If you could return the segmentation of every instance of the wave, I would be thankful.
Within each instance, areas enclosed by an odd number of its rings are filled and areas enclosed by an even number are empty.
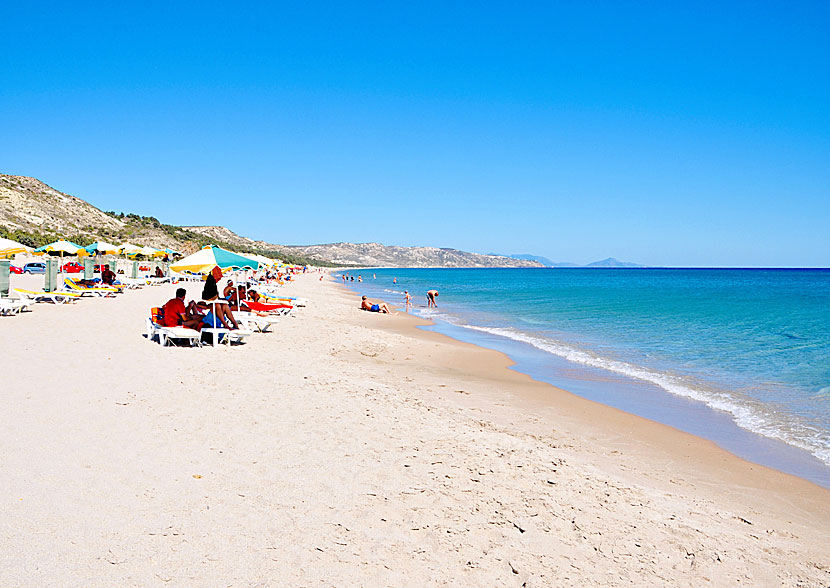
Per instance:
[[[654,384],[671,394],[701,402],[714,409],[730,414],[737,425],[751,432],[782,441],[808,451],[830,467],[830,434],[802,422],[795,417],[783,419],[779,413],[756,402],[736,397],[728,393],[694,387],[680,377],[622,361],[608,358],[552,340],[527,334],[511,328],[487,327],[465,324],[450,316],[430,309],[420,312],[426,318],[436,318],[464,328],[499,336],[528,344],[538,349],[573,362],[617,373],[632,378]]]

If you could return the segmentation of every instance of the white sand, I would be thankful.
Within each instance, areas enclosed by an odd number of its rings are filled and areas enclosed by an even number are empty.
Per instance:
[[[568,395],[504,369],[508,361],[496,353],[412,330],[413,320],[359,312],[356,299],[332,284],[305,277],[284,291],[310,298],[311,304],[243,346],[196,349],[162,348],[141,338],[146,310],[171,298],[175,286],[147,288],[112,299],[84,300],[70,306],[38,305],[34,312],[0,319],[0,346],[4,368],[0,416],[0,586],[255,586],[310,585],[409,586],[430,585],[521,586],[830,586],[830,493],[806,482],[740,460],[699,439]]]

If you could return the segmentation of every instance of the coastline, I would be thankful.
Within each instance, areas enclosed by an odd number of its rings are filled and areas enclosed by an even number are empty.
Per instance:
[[[775,369],[785,370],[786,366],[767,366],[767,373],[747,371],[745,379],[739,370],[729,374],[737,359],[720,366],[709,348],[709,368],[683,366],[683,357],[660,362],[659,341],[667,335],[665,330],[644,342],[639,332],[642,345],[602,349],[602,341],[589,341],[597,332],[597,319],[586,317],[589,342],[583,345],[574,326],[560,334],[543,319],[529,313],[511,312],[502,317],[490,303],[501,294],[494,291],[489,299],[482,298],[482,289],[490,286],[473,274],[459,286],[450,275],[408,273],[396,273],[378,274],[379,280],[368,279],[362,284],[346,283],[375,298],[393,297],[407,287],[412,291],[430,281],[443,291],[469,287],[473,292],[471,302],[464,296],[446,300],[440,311],[416,304],[412,309],[413,314],[436,321],[428,329],[445,334],[449,337],[506,353],[516,363],[510,368],[578,395],[710,440],[743,459],[798,476],[830,490],[830,469],[823,426],[826,418],[809,405],[809,393],[802,406],[787,406],[795,397],[782,395],[780,408],[775,405],[777,398],[752,394],[752,387],[762,385]],[[663,343],[680,347],[693,343],[681,335]],[[404,282],[397,287],[385,285],[395,275]],[[769,332],[785,338],[789,333],[770,327]],[[776,348],[777,342],[772,341],[757,353]],[[798,365],[804,358],[792,356],[790,365]],[[573,319],[566,305],[564,322]],[[613,321],[603,329],[620,328]],[[750,348],[743,359],[754,353]],[[695,358],[693,349],[688,357]]]
[[[587,435],[614,452],[633,447],[666,465],[671,464],[689,469],[683,473],[702,482],[713,478],[715,473],[731,483],[742,487],[775,492],[784,488],[815,495],[818,500],[830,507],[830,491],[806,479],[746,460],[720,447],[714,442],[661,423],[580,396],[549,383],[535,379],[528,374],[510,369],[517,363],[500,351],[456,339],[442,333],[421,329],[433,325],[434,321],[399,312],[400,318],[390,324],[378,324],[376,328],[457,348],[456,354],[448,356],[430,355],[428,360],[455,377],[493,382],[511,387],[506,397],[496,393],[484,397],[497,419],[497,408],[506,400],[546,421],[543,428],[555,423],[557,429],[574,438]],[[544,434],[544,430],[533,427],[528,433]],[[358,296],[346,286],[349,296]]]
[[[578,397],[510,369],[506,355],[417,328],[426,322],[407,315],[384,316],[357,310],[358,297],[333,281],[318,282],[316,273],[284,287],[285,294],[307,297],[310,305],[241,347],[209,349],[162,348],[140,337],[146,309],[171,295],[172,287],[148,288],[114,299],[86,300],[66,308],[39,304],[35,312],[1,320],[2,350],[10,366],[26,366],[5,393],[6,410],[0,416],[0,444],[8,457],[0,466],[0,495],[7,512],[0,536],[0,582],[11,585],[205,585],[207,577],[217,584],[465,585],[719,585],[749,584],[822,586],[830,577],[825,545],[830,524],[830,492],[811,483],[740,459],[705,440]]]

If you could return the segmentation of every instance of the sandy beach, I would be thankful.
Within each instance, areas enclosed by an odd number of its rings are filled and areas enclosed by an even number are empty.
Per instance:
[[[109,299],[86,299],[70,305],[38,304],[34,311],[0,319],[4,381],[0,417],[0,586],[826,586],[830,585],[830,492],[806,481],[738,459],[710,442],[575,396],[510,370],[507,356],[418,329],[425,321],[403,314],[388,316],[358,311],[358,296],[313,273],[283,287],[284,294],[309,298],[309,305],[238,347],[162,348],[142,337],[148,309],[172,298],[175,286],[148,287]],[[41,279],[13,275],[12,287]],[[188,299],[198,298],[199,285],[190,283]]]

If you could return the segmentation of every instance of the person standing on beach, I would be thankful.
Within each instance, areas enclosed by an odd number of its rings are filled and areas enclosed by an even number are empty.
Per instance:
[[[411,300],[411,295],[407,292],[409,291],[404,291],[404,297],[406,310],[408,313],[412,303]]]
[[[429,290],[427,293],[428,304],[428,308],[433,307],[437,308],[437,304],[435,299],[437,298],[439,294],[437,290]]]

